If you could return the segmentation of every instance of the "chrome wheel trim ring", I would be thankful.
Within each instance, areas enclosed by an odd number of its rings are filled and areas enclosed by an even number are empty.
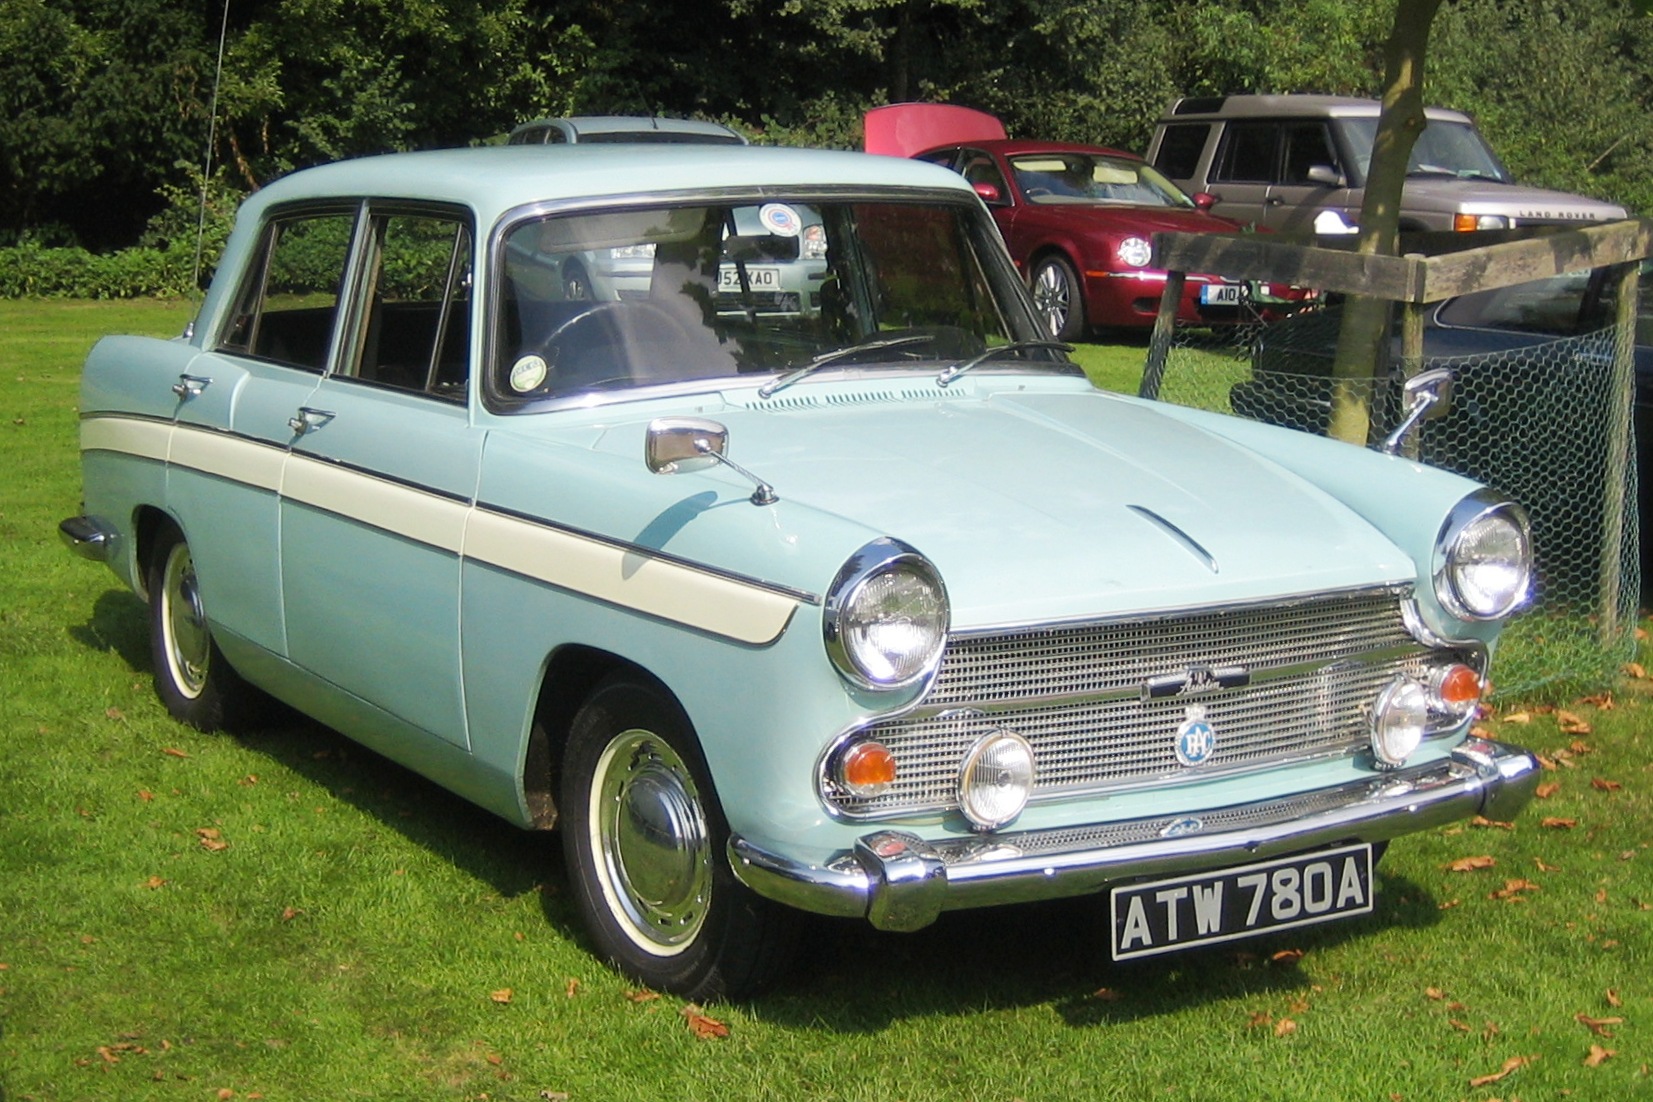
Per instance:
[[[1063,269],[1057,263],[1046,261],[1036,271],[1033,292],[1036,307],[1045,320],[1052,336],[1059,336],[1066,325],[1071,308],[1072,291]]]
[[[172,681],[182,696],[197,699],[204,690],[208,679],[211,643],[191,554],[186,544],[178,543],[171,548],[166,559],[158,598],[161,602],[160,617],[163,649]]]
[[[628,940],[652,956],[675,956],[691,947],[704,924],[711,896],[712,848],[700,795],[685,763],[673,749],[648,730],[632,729],[618,734],[603,751],[594,771],[588,828],[595,869],[607,908]]]

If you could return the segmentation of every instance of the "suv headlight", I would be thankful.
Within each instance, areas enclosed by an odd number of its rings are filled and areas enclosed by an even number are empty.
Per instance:
[[[874,690],[908,687],[930,676],[938,667],[951,621],[946,591],[935,568],[913,548],[896,540],[879,539],[863,547],[845,563],[830,588],[825,603],[824,629],[826,649],[837,669],[854,683]]]
[[[1517,504],[1481,490],[1458,503],[1444,523],[1438,539],[1434,582],[1436,594],[1443,606],[1454,615],[1467,620],[1494,620],[1511,614],[1527,599],[1531,581],[1532,559],[1530,526],[1525,511]]]

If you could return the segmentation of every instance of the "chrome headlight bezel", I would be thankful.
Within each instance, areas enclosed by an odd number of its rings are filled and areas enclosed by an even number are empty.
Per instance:
[[[843,565],[827,593],[823,613],[823,635],[828,656],[842,676],[859,687],[879,691],[899,690],[928,681],[939,667],[950,628],[950,610],[946,590],[938,571],[921,553],[899,540],[883,538],[863,546]],[[877,598],[873,587],[884,580],[897,578],[917,595],[927,592],[936,609],[927,624],[916,625],[926,638],[902,660],[871,661],[876,648],[868,648],[866,627],[876,622],[868,617],[863,602]]]
[[[1483,489],[1461,500],[1444,521],[1437,539],[1433,580],[1435,595],[1444,609],[1461,620],[1479,622],[1501,620],[1521,608],[1530,596],[1533,560],[1530,522],[1525,511],[1518,503]],[[1503,571],[1510,577],[1499,585],[1473,585],[1466,572],[1473,570]],[[1510,549],[1499,558],[1488,557],[1483,542],[1495,538],[1503,539]]]
[[[1116,247],[1115,254],[1121,263],[1134,268],[1143,268],[1148,266],[1152,259],[1152,244],[1148,239],[1135,235],[1122,238]]]

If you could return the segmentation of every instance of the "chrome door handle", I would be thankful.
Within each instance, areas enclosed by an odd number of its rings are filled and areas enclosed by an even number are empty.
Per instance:
[[[333,412],[307,407],[300,407],[295,416],[289,419],[287,423],[296,435],[303,436],[322,427],[329,422],[337,415]]]
[[[213,380],[209,377],[194,376],[187,374],[181,374],[178,382],[171,387],[172,392],[182,401],[186,401],[199,395]]]

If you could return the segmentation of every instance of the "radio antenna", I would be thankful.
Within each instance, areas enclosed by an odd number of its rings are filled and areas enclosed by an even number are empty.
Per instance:
[[[199,304],[201,297],[200,283],[204,249],[204,238],[208,199],[216,137],[216,123],[217,105],[227,38],[227,29],[230,0],[224,0],[215,71],[209,106],[209,124],[205,154],[203,164],[194,265],[192,284]]]

